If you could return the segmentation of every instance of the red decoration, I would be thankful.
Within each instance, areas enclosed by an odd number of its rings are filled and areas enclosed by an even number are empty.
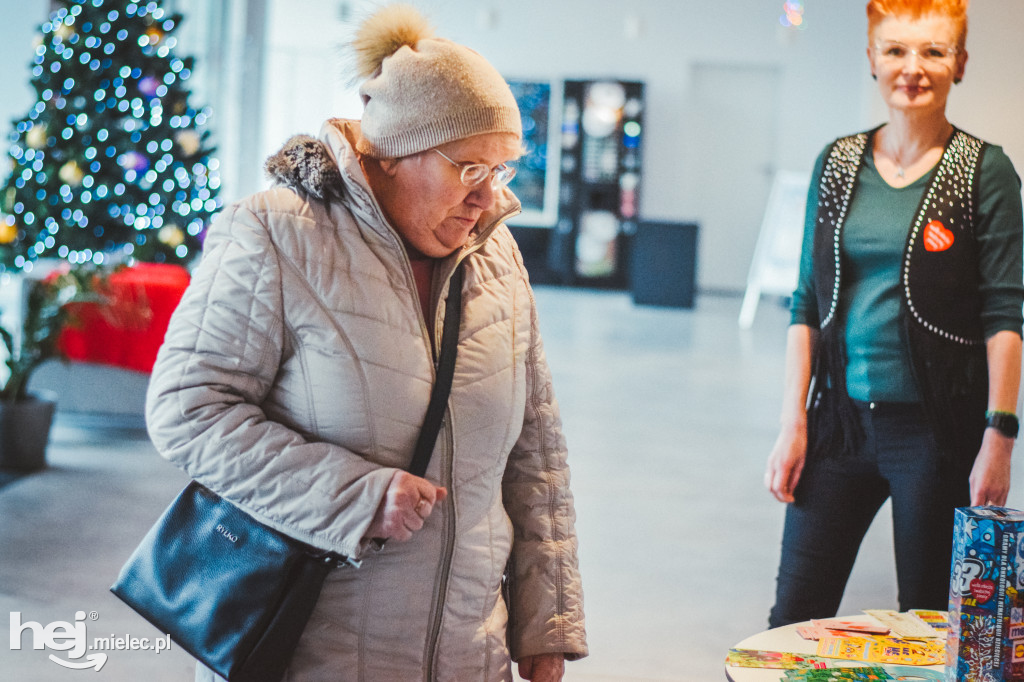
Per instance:
[[[946,250],[952,246],[954,242],[954,234],[949,230],[938,220],[932,220],[925,226],[923,234],[924,244],[926,251],[933,252],[940,252]]]
[[[163,341],[171,315],[178,304],[190,280],[188,272],[178,265],[142,263],[119,271],[110,276],[108,293],[113,303],[103,306],[93,303],[74,304],[77,324],[62,333],[60,341],[61,348],[69,359],[108,365],[149,373],[153,368],[158,350]]]
[[[984,603],[991,599],[995,592],[995,583],[991,580],[985,580],[974,578],[970,584],[970,594],[976,599],[978,603]]]

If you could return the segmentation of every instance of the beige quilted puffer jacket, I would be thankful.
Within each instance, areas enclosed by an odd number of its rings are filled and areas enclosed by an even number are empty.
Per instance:
[[[502,220],[518,211],[518,201],[506,190],[468,244],[438,267],[432,298],[438,347],[449,273],[464,259],[463,315],[453,389],[426,477],[450,492],[411,541],[369,550],[363,536],[396,468],[408,466],[435,378],[432,346],[405,250],[369,190],[350,143],[359,135],[357,122],[327,121],[319,139],[295,138],[267,164],[278,185],[226,208],[209,230],[201,263],[171,322],[154,370],[147,399],[148,430],[158,450],[196,479],[270,525],[315,546],[363,560],[361,568],[339,568],[329,576],[286,679],[290,682],[330,680],[372,682],[511,680],[511,658],[561,651],[571,660],[587,655],[566,447],[539,334],[534,301],[518,249]],[[499,588],[510,552],[513,565],[509,614]],[[214,679],[204,668],[198,679]]]

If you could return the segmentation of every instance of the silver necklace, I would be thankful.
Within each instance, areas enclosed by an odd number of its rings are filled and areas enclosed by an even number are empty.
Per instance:
[[[905,170],[904,165],[898,158],[896,152],[891,152],[890,155],[896,169],[896,176],[901,179],[905,179]],[[917,159],[919,160],[924,154],[920,154]]]
[[[897,177],[901,179],[905,179],[905,168],[903,163],[895,152],[892,152],[890,155],[894,164],[896,169],[896,173]]]
[[[889,153],[891,160],[895,167],[896,172],[896,176],[901,179],[905,179],[905,170],[904,165],[899,159],[894,150]]]

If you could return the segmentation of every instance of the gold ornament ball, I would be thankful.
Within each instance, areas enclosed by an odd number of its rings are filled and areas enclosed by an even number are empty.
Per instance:
[[[5,220],[0,222],[0,244],[8,244],[14,242],[18,235],[18,229],[16,225],[10,224]]]
[[[73,187],[79,186],[84,178],[84,173],[78,165],[76,161],[72,160],[64,164],[60,169],[58,175],[61,181]]]
[[[55,34],[60,37],[63,41],[67,41],[75,32],[73,28],[67,24],[62,24],[55,30]]]
[[[163,243],[170,247],[175,248],[183,243],[185,239],[185,234],[180,228],[175,225],[166,225],[159,230],[158,235],[158,239]]]
[[[26,132],[26,142],[32,149],[40,149],[46,146],[48,136],[46,124],[38,124],[33,126]]]
[[[194,131],[182,131],[176,135],[176,141],[186,156],[191,156],[197,153],[200,149],[201,142],[199,134]]]

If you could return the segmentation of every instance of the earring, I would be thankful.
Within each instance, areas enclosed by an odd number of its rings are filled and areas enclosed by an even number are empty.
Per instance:
[[[873,80],[877,81],[877,75],[873,73],[872,72],[871,76]]]
[[[962,78],[954,78],[953,83],[958,85],[959,84],[962,82]]]

